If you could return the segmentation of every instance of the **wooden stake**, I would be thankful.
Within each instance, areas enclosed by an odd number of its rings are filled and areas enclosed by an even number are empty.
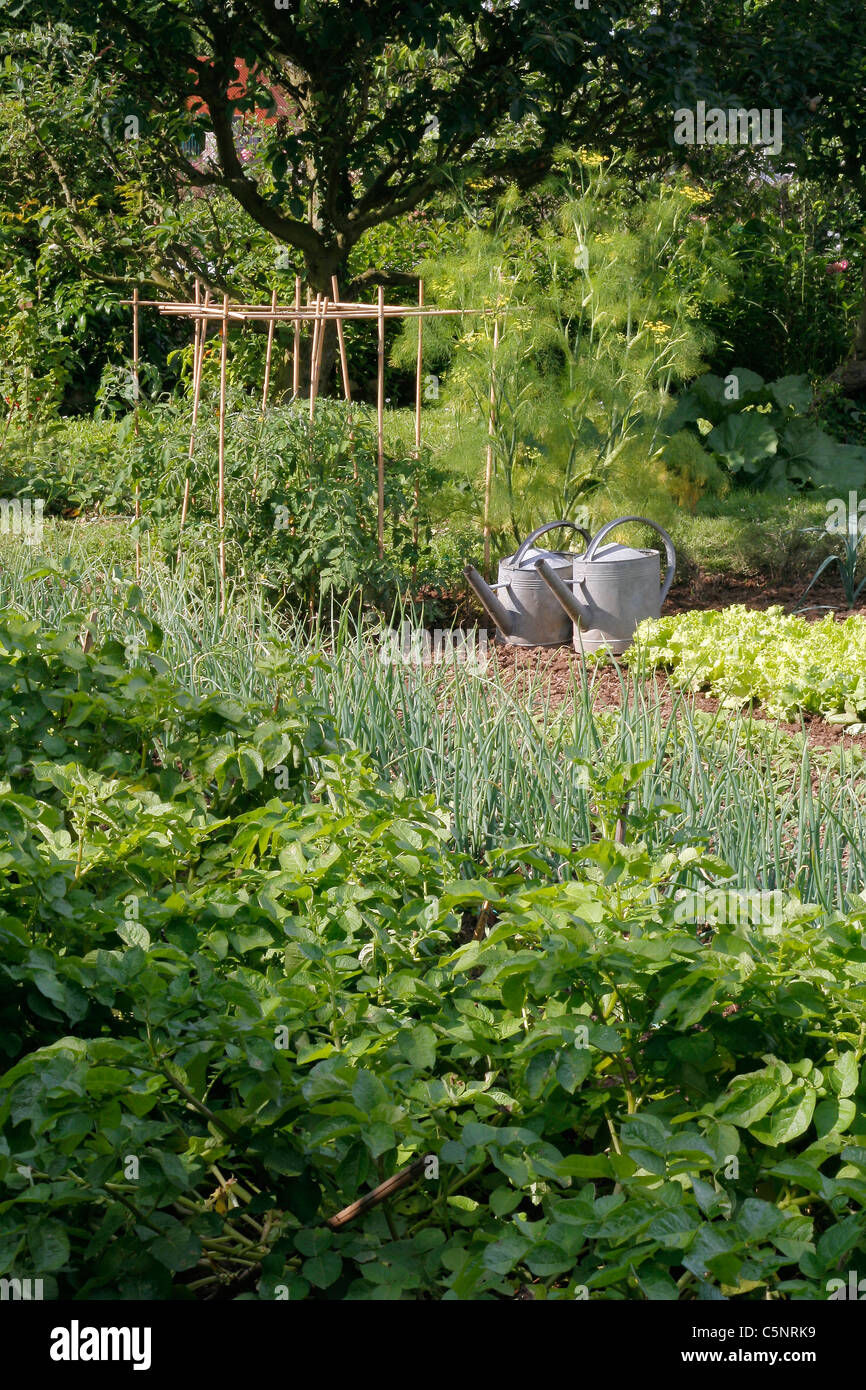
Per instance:
[[[417,551],[419,532],[419,496],[420,492],[419,473],[421,446],[422,375],[423,369],[422,316],[418,316],[418,339],[416,373],[415,432],[415,451],[416,467],[414,489],[414,508],[413,543]],[[424,300],[424,290],[423,281],[419,278],[418,287],[418,308],[423,310]],[[413,565],[413,578],[416,569]]]
[[[266,410],[271,370],[272,352],[276,319],[272,317],[269,322],[268,331],[265,368],[262,403],[262,417],[264,418]],[[277,305],[277,292],[275,288],[272,293],[271,306],[272,313],[275,313]]]
[[[139,428],[139,293],[136,287],[133,292],[133,395],[134,417],[134,434],[138,436]],[[141,549],[139,533],[136,529],[135,560],[136,579],[140,579],[141,567]],[[136,478],[135,489],[135,516],[136,524],[140,519],[140,481]]]
[[[293,395],[296,399],[299,393],[300,377],[300,319],[295,319],[294,336],[293,381]],[[295,300],[294,307],[297,314],[300,309],[301,279],[298,275],[295,279]]]
[[[309,415],[310,423],[314,421],[314,410],[315,406],[314,393],[315,364],[318,351],[319,326],[320,318],[321,295],[317,293],[315,307],[316,312],[313,324],[313,328],[310,363]]]
[[[225,435],[226,387],[229,304],[228,296],[224,294],[221,333],[220,386],[218,460],[218,510],[219,532],[220,604],[220,615],[225,613],[226,582],[225,537]]]
[[[493,463],[493,440],[495,436],[495,356],[498,345],[498,320],[494,320],[493,357],[491,366],[490,405],[488,427],[488,438],[485,478],[484,511],[484,566],[485,576],[489,583],[490,575],[490,509]]]
[[[329,302],[328,297],[321,297],[321,316],[317,319],[314,336],[313,359],[311,363],[310,420],[313,423],[315,406],[318,394],[321,365],[326,328],[326,319]]]
[[[384,287],[379,286],[378,293],[378,370],[377,393],[378,461],[378,554],[380,560],[384,558],[384,381],[385,347]]]
[[[9,431],[15,410],[18,408],[17,403],[13,402],[10,408],[5,427],[2,440],[0,440],[0,451],[4,447]]]
[[[319,386],[321,365],[326,334],[326,325],[327,313],[330,301],[326,296],[322,298],[322,309],[315,362],[315,369],[313,389],[313,400],[317,399]]]
[[[347,403],[351,404],[351,393],[349,379],[347,357],[342,317],[336,320],[344,392],[344,396]],[[335,305],[339,303],[339,292],[337,275],[333,275],[331,282]]]
[[[188,511],[191,485],[190,468],[193,458],[203,370],[204,353],[208,322],[207,318],[201,318],[196,323],[196,333],[194,339],[193,378],[193,404],[188,458],[187,475],[185,480],[179,530],[179,540],[176,563],[180,564],[182,537]],[[204,300],[204,308],[209,307],[210,291],[206,290]],[[200,295],[200,283],[196,280],[195,289],[197,303]]]
[[[344,395],[347,404],[351,407],[352,401],[343,323],[342,318],[337,318],[337,327]],[[349,438],[353,468],[353,481],[358,482],[358,472],[352,416],[351,408],[348,412],[349,430]],[[339,289],[337,276],[332,277],[332,290],[335,304],[339,304]]]

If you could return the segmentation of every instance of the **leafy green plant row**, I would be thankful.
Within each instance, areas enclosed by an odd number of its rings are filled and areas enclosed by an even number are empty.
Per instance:
[[[639,630],[636,662],[669,670],[673,683],[694,690],[707,689],[729,707],[757,701],[771,714],[787,720],[801,712],[819,715],[829,723],[846,725],[852,733],[866,732],[866,624],[861,617],[851,616],[840,623],[831,615],[816,623],[775,608],[760,612],[734,606],[719,611],[691,612],[644,623]]]
[[[745,887],[762,891],[792,887],[828,909],[843,909],[861,889],[866,875],[866,831],[862,760],[854,753],[832,759],[814,756],[796,739],[735,713],[706,719],[691,709],[687,696],[671,711],[637,670],[622,671],[622,710],[597,709],[591,677],[586,689],[578,678],[565,705],[554,706],[542,666],[523,692],[509,689],[493,661],[481,675],[456,665],[421,667],[380,661],[384,633],[375,614],[359,625],[354,608],[325,611],[317,631],[278,618],[256,590],[233,590],[225,615],[218,613],[216,557],[169,572],[154,561],[145,545],[145,566],[140,588],[76,548],[60,564],[46,563],[36,570],[21,549],[7,552],[0,574],[0,600],[48,624],[90,624],[97,641],[111,635],[124,648],[131,639],[145,649],[150,631],[169,670],[190,691],[272,703],[279,685],[270,664],[286,648],[309,661],[315,697],[328,710],[340,734],[371,755],[377,768],[415,795],[431,794],[449,811],[455,846],[476,857],[510,842],[564,840],[589,833],[589,796],[571,771],[570,749],[594,760],[600,770],[626,762],[647,762],[639,788],[643,806],[675,802],[681,809],[643,827],[654,847],[678,837],[702,841],[727,861],[742,866]]]
[[[467,856],[454,846],[449,813],[387,778],[345,739],[311,690],[317,667],[288,652],[266,672],[276,694],[268,704],[178,688],[159,656],[156,631],[135,660],[113,639],[84,652],[77,621],[48,628],[6,612],[0,618],[0,721],[4,766],[0,792],[0,1034],[7,1064],[0,1083],[0,1275],[44,1278],[48,1298],[510,1299],[527,1289],[538,1299],[824,1298],[840,1271],[861,1269],[866,1223],[866,904],[829,914],[789,893],[775,895],[773,912],[719,925],[683,913],[684,891],[737,883],[731,868],[683,835],[656,849],[644,833],[667,810],[643,799],[644,762],[622,762],[603,771],[573,748],[569,764],[588,801],[587,821],[567,835]],[[336,1232],[326,1222],[374,1185],[424,1157],[413,1184]],[[616,815],[630,795],[628,844],[611,838]]]

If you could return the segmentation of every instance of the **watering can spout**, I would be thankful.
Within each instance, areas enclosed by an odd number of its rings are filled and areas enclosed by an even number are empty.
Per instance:
[[[466,565],[463,572],[466,579],[486,610],[490,615],[501,634],[506,639],[512,635],[514,630],[513,617],[506,609],[480,574],[472,565]]]
[[[539,560],[536,565],[536,570],[576,625],[585,627],[591,625],[590,616],[590,611],[587,605],[579,603],[571,587],[566,584],[549,565],[545,560]]]

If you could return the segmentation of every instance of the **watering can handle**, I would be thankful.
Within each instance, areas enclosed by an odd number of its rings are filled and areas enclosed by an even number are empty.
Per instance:
[[[546,524],[533,531],[520,545],[514,557],[514,567],[519,567],[523,555],[533,541],[546,532],[561,527],[572,527],[584,538],[588,545],[590,541],[590,535],[586,530],[575,523],[567,520],[558,520]]]
[[[608,523],[602,527],[588,545],[584,558],[588,562],[592,560],[601,541],[616,527],[627,522],[638,522],[649,526],[659,532],[665,544],[667,562],[667,566],[660,596],[660,603],[664,602],[673,580],[676,566],[676,555],[672,540],[666,531],[659,525],[648,518],[637,516],[624,516]]]

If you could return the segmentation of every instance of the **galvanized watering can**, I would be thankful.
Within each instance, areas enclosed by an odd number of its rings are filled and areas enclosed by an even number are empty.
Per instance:
[[[589,543],[590,537],[587,531],[572,522],[559,520],[541,526],[527,537],[515,553],[500,561],[497,584],[489,586],[475,568],[467,564],[464,570],[465,577],[496,625],[506,644],[518,646],[558,646],[571,639],[572,619],[562,607],[558,596],[538,574],[536,563],[543,560],[551,575],[571,580],[575,558],[572,552],[553,551],[535,548],[533,542],[542,534],[560,527],[572,527]]]
[[[631,644],[636,627],[643,619],[657,617],[674,578],[676,558],[671,538],[661,527],[647,518],[626,516],[606,524],[589,543],[584,554],[573,556],[571,575],[564,574],[562,566],[554,568],[542,557],[537,564],[537,572],[573,622],[573,644],[576,651],[591,652],[606,648],[616,655],[622,654]],[[660,533],[665,544],[667,567],[663,582],[659,580],[659,551],[652,549],[641,550],[614,543],[601,547],[601,542],[616,527],[627,522],[639,522],[652,527]]]

